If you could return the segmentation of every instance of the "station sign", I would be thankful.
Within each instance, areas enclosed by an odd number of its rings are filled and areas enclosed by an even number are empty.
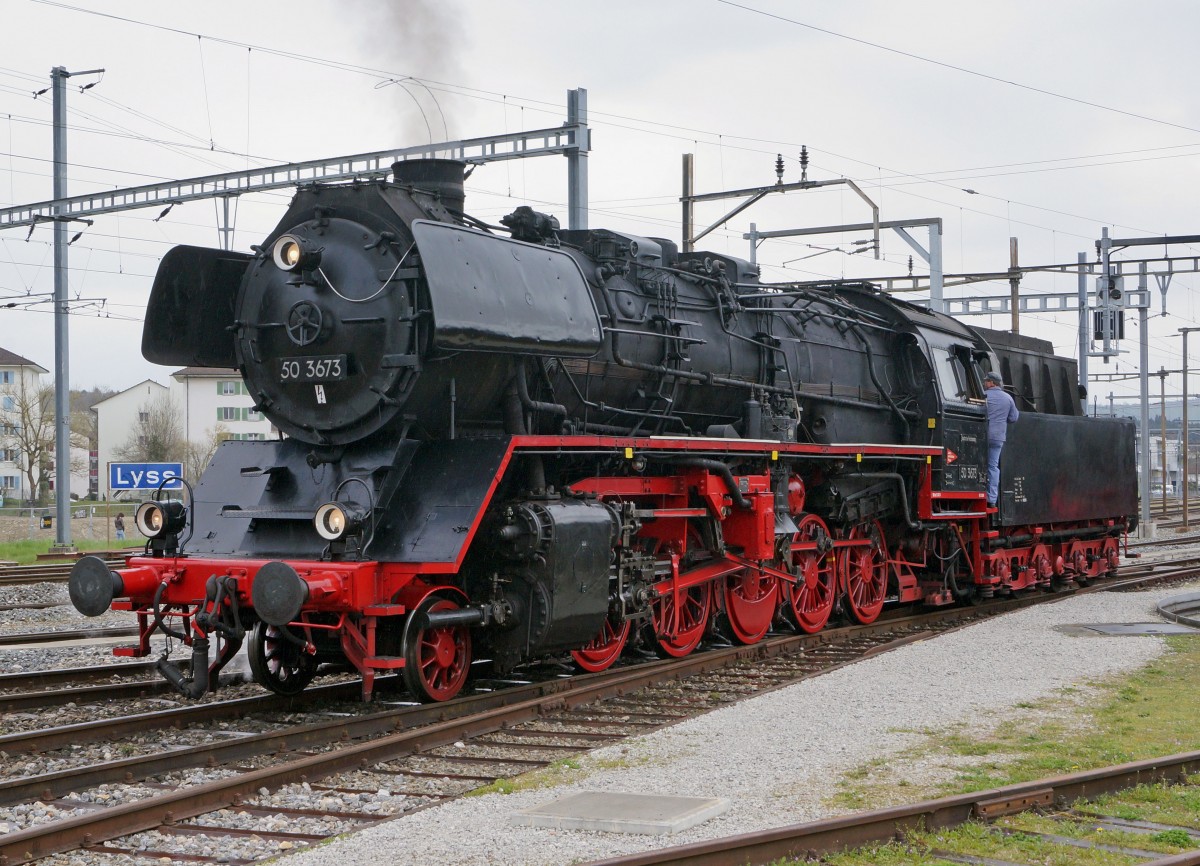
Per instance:
[[[148,490],[161,489],[177,490],[182,488],[183,463],[144,463],[110,462],[108,466],[109,472],[109,489],[114,491],[125,490]]]

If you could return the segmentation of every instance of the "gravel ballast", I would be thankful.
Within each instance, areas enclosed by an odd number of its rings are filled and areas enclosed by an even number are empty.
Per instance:
[[[594,752],[582,760],[586,778],[555,787],[459,800],[384,823],[341,840],[287,857],[289,866],[371,866],[382,861],[392,864],[509,864],[558,866],[828,817],[836,813],[826,804],[843,773],[926,740],[918,731],[975,726],[987,731],[1001,721],[1035,716],[1025,705],[1107,676],[1129,672],[1160,656],[1166,645],[1160,637],[1074,637],[1055,629],[1056,625],[1158,621],[1154,608],[1157,599],[1188,590],[1179,588],[1132,594],[1093,594],[998,617],[925,642],[909,645],[786,689],[764,695],[619,745]],[[510,826],[511,813],[584,791],[600,791],[729,798],[733,805],[728,813],[678,835],[658,837]],[[928,781],[917,767],[905,776],[915,785]]]

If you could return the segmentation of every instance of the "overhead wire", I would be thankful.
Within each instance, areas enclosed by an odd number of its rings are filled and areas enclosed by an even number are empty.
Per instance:
[[[91,14],[98,14],[104,17],[113,18],[135,24],[140,24],[173,32],[194,36],[199,39],[210,38],[214,41],[246,47],[249,50],[256,48],[261,51],[270,51],[262,46],[255,46],[248,43],[243,43],[231,40],[226,40],[215,37],[209,37],[190,31],[184,31],[176,28],[164,27],[146,22],[142,22],[120,16],[114,16],[107,13],[96,13],[92,10],[87,10],[61,3],[50,2],[50,0],[33,0],[33,2],[43,3],[45,5],[56,6],[74,11],[85,12]],[[376,74],[381,72],[381,70],[373,70],[368,67],[363,67],[352,64],[346,64],[333,61],[320,60],[318,65],[330,65],[352,71],[362,72],[372,74]],[[1091,221],[1104,222],[1111,224],[1116,224],[1116,221],[1106,220],[1095,220],[1075,214],[1071,214],[1051,208],[1047,208],[1036,205],[1021,203],[1022,205],[1039,209],[1052,213],[1068,216],[1072,218],[1083,219],[1087,219]],[[942,181],[926,176],[903,172],[898,172],[895,176],[902,177],[910,177],[919,183],[941,183],[946,186],[953,187],[952,183]],[[307,55],[297,55],[292,52],[272,52],[294,59],[306,62],[319,62]],[[722,133],[712,133],[704,132],[704,134],[717,135],[719,146],[728,146]],[[419,83],[428,90],[429,86],[423,81],[412,76],[404,76],[407,80],[412,80]],[[860,160],[830,151],[825,151],[841,158],[845,158],[866,164],[864,161]],[[1049,227],[1026,222],[1025,224],[1035,228],[1040,228],[1049,231],[1054,231]],[[658,121],[637,121],[658,126],[667,126]],[[603,116],[602,112],[591,111],[589,115],[596,116]],[[1128,226],[1135,230],[1149,232],[1149,230]],[[995,196],[988,196],[984,196],[999,200],[1009,201]],[[506,100],[507,96],[501,95],[502,99]],[[478,91],[476,92],[486,93],[486,91]],[[745,140],[758,140],[756,139],[742,139]],[[674,128],[684,128],[682,127],[671,127]],[[732,138],[739,138],[736,135]],[[895,171],[893,168],[888,171]],[[440,112],[440,103],[438,106]],[[975,211],[981,213],[986,213],[984,212]]]
[[[183,35],[194,36],[199,40],[208,39],[212,41],[246,48],[248,53],[253,50],[258,50],[263,52],[304,62],[313,63],[324,66],[329,66],[348,71],[375,76],[386,73],[384,70],[373,69],[355,64],[351,64],[317,58],[307,55],[303,55],[292,52],[282,51],[248,43],[208,36],[191,31],[182,30],[178,28],[166,27],[162,25],[153,24],[149,22],[141,21],[107,13],[102,13],[87,9],[71,6],[65,3],[51,2],[51,0],[33,0],[44,5],[57,7],[76,12],[98,15],[102,17],[118,20],[133,24],[150,27]],[[473,88],[466,88],[441,82],[434,82],[430,81],[428,84],[423,80],[408,76],[412,80],[419,83],[428,90],[431,90],[430,85],[437,85],[447,88],[448,92],[461,94],[469,92],[485,94],[490,92]],[[1057,210],[1050,208],[1045,208],[1020,202],[1021,205],[1038,209],[1048,212],[1077,219],[1092,219],[1090,218]],[[897,174],[898,177],[906,177],[913,178],[913,183],[938,183],[939,180],[930,178],[925,176],[902,172]],[[687,127],[673,127],[668,124],[664,124],[660,121],[642,121],[635,118],[630,120],[662,128],[673,128],[684,129]],[[556,112],[561,110],[556,103],[543,102],[538,100],[526,100],[531,106],[542,105],[553,106]],[[1043,229],[1049,231],[1056,231],[1048,226],[1040,226],[1034,223],[1018,220],[1019,224],[1027,225],[1033,228]],[[907,190],[905,194],[910,195],[914,195],[919,198],[923,198],[930,201],[950,206],[949,203],[943,202],[931,197],[918,195]],[[976,213],[985,216],[989,216],[993,218],[1001,218],[994,214],[979,210],[967,208],[969,212]],[[593,110],[590,114],[594,117],[599,116],[603,116],[622,117],[619,115],[604,115],[604,113]],[[998,196],[985,196],[997,201],[1005,201],[1007,205],[1011,200],[1003,199]],[[831,154],[840,158],[855,159],[839,154]],[[719,139],[720,144],[728,146],[728,142],[724,139]],[[41,80],[31,76],[26,76],[32,81],[39,81]],[[947,186],[953,186],[952,182],[940,181]],[[844,38],[853,38],[851,37],[846,37],[842,34],[832,34]],[[716,133],[709,133],[705,132],[704,134],[717,135],[718,137],[722,134]],[[810,26],[799,22],[791,22],[804,26]],[[749,11],[759,11],[754,10],[749,7],[740,7],[745,8]],[[924,58],[914,55],[918,59],[928,60],[928,58]],[[759,139],[743,139],[753,141],[762,141]],[[727,5],[737,6],[740,4],[729,3]],[[203,52],[201,52],[201,61],[203,64]],[[210,132],[211,130],[211,111],[210,113]],[[873,46],[876,47],[881,47],[886,49],[886,46]],[[1061,94],[1049,94],[1052,95],[1062,96]],[[1142,117],[1145,119],[1155,120],[1152,118],[1148,118]],[[1082,235],[1075,235],[1078,237],[1086,237]],[[1097,104],[1096,107],[1105,107]],[[962,70],[958,70],[971,72],[971,70]],[[654,134],[663,134],[654,132],[650,130]],[[248,158],[248,153],[243,155]],[[1148,231],[1143,229],[1138,229],[1142,231]],[[990,77],[986,75],[982,77]],[[440,104],[438,107],[440,112]]]
[[[793,25],[936,66],[1046,96],[1152,123],[1192,132],[1200,133],[1200,129],[1077,97],[1007,79],[922,55],[845,34],[730,0],[715,0],[724,5]]]

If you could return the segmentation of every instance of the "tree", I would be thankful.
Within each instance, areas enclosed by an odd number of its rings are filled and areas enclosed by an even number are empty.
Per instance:
[[[18,377],[16,381],[0,391],[0,446],[15,453],[16,462],[21,463],[26,482],[26,497],[40,503],[46,500],[55,457],[54,389],[52,385],[31,384],[23,377]]]
[[[101,387],[95,387],[87,390],[70,390],[70,407],[71,415],[70,426],[73,437],[77,437],[81,440],[81,445],[91,452],[98,448],[98,417],[91,407],[113,395],[117,392]]]
[[[114,450],[114,457],[121,462],[183,462],[186,446],[183,430],[179,420],[179,410],[169,393],[164,393],[139,407],[139,420],[124,443]]]
[[[184,465],[185,476],[190,482],[195,482],[207,467],[219,445],[231,436],[224,424],[219,424],[205,431],[205,438],[199,442],[187,441]]]

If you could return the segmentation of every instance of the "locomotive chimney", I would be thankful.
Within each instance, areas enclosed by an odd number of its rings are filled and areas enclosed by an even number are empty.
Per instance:
[[[465,196],[464,185],[466,163],[457,160],[443,159],[414,159],[394,162],[392,168],[395,183],[438,194],[445,208],[459,214],[463,213]]]

